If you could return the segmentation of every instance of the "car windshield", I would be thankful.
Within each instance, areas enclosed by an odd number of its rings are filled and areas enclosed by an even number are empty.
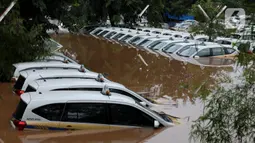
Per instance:
[[[182,48],[180,52],[178,52],[178,55],[185,57],[188,57],[192,56],[196,51],[197,53],[197,48],[194,46],[190,46],[192,47],[184,47],[183,50]]]
[[[156,46],[160,43],[160,41],[156,41],[152,43],[147,47],[151,49]]]
[[[131,41],[130,39],[130,43],[132,43],[132,44],[140,40],[142,38],[140,37],[134,37]]]
[[[154,50],[158,50],[165,46],[167,43],[165,42],[161,42],[159,43],[153,47],[151,48]]]
[[[144,46],[151,42],[150,40],[144,40],[139,44],[137,45],[141,46]]]
[[[163,112],[160,112],[160,113],[154,110],[142,105],[140,102],[136,102],[138,105],[150,111],[151,112],[155,113],[156,115],[160,117],[167,122],[173,123],[171,122],[173,122],[168,116],[168,115]]]
[[[173,53],[182,47],[182,45],[176,44],[173,45],[166,50],[167,53]]]
[[[133,37],[131,35],[127,35],[120,40],[121,41],[123,42],[130,39],[131,38]]]

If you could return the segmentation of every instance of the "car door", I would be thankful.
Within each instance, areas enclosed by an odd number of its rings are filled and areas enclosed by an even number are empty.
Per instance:
[[[62,128],[71,130],[78,129],[94,129],[108,130],[109,128],[107,112],[107,107],[105,103],[82,102],[72,102],[70,101],[66,103],[65,109],[61,119],[60,126]]]
[[[217,58],[221,58],[225,57],[225,54],[222,47],[218,47],[214,48],[211,48],[212,56]]]
[[[114,103],[109,103],[108,106],[109,109],[110,125],[111,130],[126,128],[130,128],[130,127],[134,128],[149,127],[153,128],[154,124],[154,120],[152,117],[138,109],[132,106],[122,104]]]
[[[224,48],[225,57],[231,58],[229,57],[235,57],[237,54],[236,50],[232,48],[228,48],[224,47],[223,50]]]

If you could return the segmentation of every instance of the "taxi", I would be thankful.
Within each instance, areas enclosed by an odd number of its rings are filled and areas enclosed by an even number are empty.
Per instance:
[[[173,122],[166,114],[154,111],[142,105],[143,103],[137,102],[131,98],[115,93],[111,93],[108,87],[106,86],[100,91],[69,91],[47,92],[39,94],[35,92],[27,93],[21,95],[20,101],[14,114],[12,119],[10,121],[12,127],[18,130],[32,129],[63,130],[106,129],[136,128],[158,128],[175,126]]]

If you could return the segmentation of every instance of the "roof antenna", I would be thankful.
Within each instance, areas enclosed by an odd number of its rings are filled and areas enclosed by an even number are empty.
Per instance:
[[[106,85],[104,85],[104,86],[101,93],[104,95],[110,96],[111,94],[108,86]]]
[[[65,57],[63,63],[68,63],[67,57],[66,59]]]
[[[104,76],[100,73],[99,73],[96,80],[99,82],[104,82]]]
[[[81,65],[80,69],[78,70],[81,72],[85,72],[85,68],[84,65]]]

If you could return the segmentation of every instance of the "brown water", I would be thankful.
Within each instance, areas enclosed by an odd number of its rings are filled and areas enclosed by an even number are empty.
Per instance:
[[[198,97],[204,94],[208,93],[208,89],[215,83],[211,76],[222,70],[232,71],[232,68],[224,68],[202,67],[190,64],[186,64],[160,56],[156,56],[148,53],[107,41],[86,36],[70,35],[58,35],[55,39],[61,43],[66,49],[77,54],[77,59],[89,69],[96,72],[108,74],[108,78],[114,81],[119,82],[129,88],[137,92],[147,92],[150,97],[155,99],[162,104],[162,109],[166,110],[170,113],[175,115],[181,117],[181,124],[174,127],[156,131],[152,129],[131,129],[119,131],[89,131],[57,132],[39,131],[19,132],[12,129],[9,124],[9,119],[16,106],[19,99],[11,94],[12,85],[4,83],[0,84],[0,143],[14,143],[18,142],[29,143],[67,143],[72,142],[76,143],[91,142],[91,143],[98,142],[110,143],[125,142],[173,142],[184,143],[188,142],[191,121],[196,119],[202,112],[203,105]],[[144,63],[138,55],[140,54],[146,63]]]

